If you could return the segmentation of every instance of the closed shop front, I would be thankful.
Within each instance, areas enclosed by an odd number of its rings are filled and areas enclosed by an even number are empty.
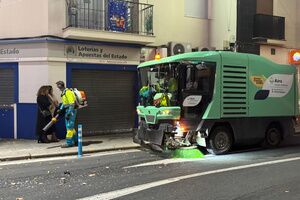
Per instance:
[[[129,44],[106,43],[91,41],[70,40],[47,37],[40,38],[5,41],[0,41],[0,138],[11,138],[36,139],[36,118],[38,110],[36,102],[36,94],[40,87],[46,85],[51,85],[56,89],[56,82],[60,80],[66,82],[67,87],[74,88],[85,91],[88,99],[88,107],[78,111],[77,122],[83,125],[83,135],[97,135],[101,134],[127,132],[132,130],[136,124],[136,114],[135,110],[137,99],[137,75],[136,71],[140,58],[140,46]],[[60,138],[64,138],[66,133],[63,119],[56,123],[57,134]],[[60,99],[60,91],[54,89],[54,94]]]
[[[101,65],[93,65],[86,66],[78,63],[77,67],[82,66],[81,70],[77,68],[72,69],[71,87],[86,91],[85,92],[88,97],[88,107],[80,110],[78,114],[78,122],[84,125],[84,135],[96,135],[114,132],[124,132],[132,130],[135,125],[136,87],[136,67],[127,67],[127,70],[120,70],[115,66],[111,65],[109,68],[114,70],[103,70]],[[89,66],[93,66],[95,69],[88,69]]]
[[[15,69],[15,64],[12,64],[7,63],[3,64],[0,64],[0,89],[1,93],[0,98],[0,138],[14,138],[14,119],[15,99],[16,101],[15,94],[16,96],[15,90],[17,86],[15,82]]]

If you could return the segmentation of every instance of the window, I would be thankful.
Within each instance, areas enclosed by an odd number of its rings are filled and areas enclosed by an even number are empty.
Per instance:
[[[202,19],[207,19],[208,17],[208,0],[185,0],[185,15],[186,17],[190,17]]]
[[[198,121],[199,117],[203,115],[212,98],[214,90],[215,73],[216,69],[216,63],[208,62],[203,62],[200,64],[191,64],[186,66],[186,71],[183,67],[182,75],[183,73],[184,75],[182,79],[184,82],[181,92],[180,97],[182,105],[182,114],[183,118],[187,118]],[[189,104],[189,98],[193,98],[195,103],[195,99],[200,100],[194,104]]]
[[[201,65],[195,65],[197,66],[191,65],[187,67],[186,76],[186,84],[185,89],[188,90],[193,90],[198,91],[202,93],[207,94],[212,90],[213,90],[214,78],[215,69],[212,67],[203,69],[202,67],[201,69]]]

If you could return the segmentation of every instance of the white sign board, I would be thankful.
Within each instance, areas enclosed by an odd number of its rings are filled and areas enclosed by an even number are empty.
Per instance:
[[[274,74],[270,76],[265,82],[262,89],[265,90],[269,90],[269,96],[267,97],[283,97],[288,94],[292,86],[293,82],[293,75],[291,74]]]
[[[183,107],[194,107],[198,105],[201,101],[202,100],[202,96],[200,95],[191,95],[185,98],[183,103]]]
[[[11,61],[47,61],[70,62],[98,63],[113,64],[117,64],[138,65],[140,62],[140,48],[131,47],[100,45],[71,44],[59,43],[26,43],[22,44],[10,44],[0,45],[0,61],[4,62]]]
[[[47,44],[45,43],[34,43],[30,44],[14,44],[4,45],[0,45],[0,60],[20,60],[23,58],[28,58],[39,57],[39,58],[48,56],[47,51]]]

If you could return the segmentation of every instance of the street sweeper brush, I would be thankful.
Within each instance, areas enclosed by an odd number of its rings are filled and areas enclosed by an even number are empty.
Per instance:
[[[204,157],[204,154],[195,146],[192,146],[188,147],[182,147],[174,150],[172,154],[172,157],[175,158],[193,159],[202,158]]]

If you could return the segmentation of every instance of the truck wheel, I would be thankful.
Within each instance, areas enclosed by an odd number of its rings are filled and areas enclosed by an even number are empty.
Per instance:
[[[273,148],[278,147],[281,142],[282,138],[282,134],[281,130],[278,126],[272,125],[267,129],[265,137],[264,146],[268,147],[269,148]]]
[[[212,132],[209,138],[207,151],[210,153],[217,155],[224,154],[228,152],[231,148],[233,144],[233,139],[231,131],[226,127],[222,126],[218,127],[216,127]]]

